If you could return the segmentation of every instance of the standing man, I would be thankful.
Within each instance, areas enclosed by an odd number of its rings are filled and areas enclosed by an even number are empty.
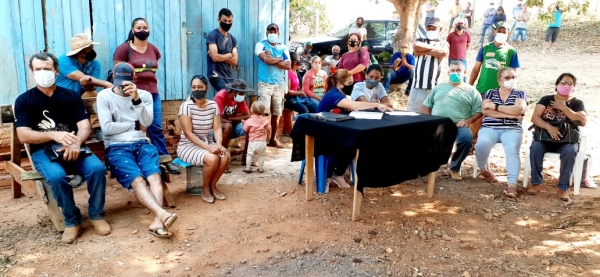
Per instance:
[[[512,30],[515,30],[515,26],[517,21],[517,17],[518,13],[522,10],[523,6],[522,0],[518,0],[517,5],[518,6],[513,7],[512,15],[513,17],[513,21],[511,27]]]
[[[60,69],[55,85],[75,91],[84,97],[96,97],[95,90],[97,86],[107,88],[113,87],[111,83],[100,79],[101,75],[101,66],[100,62],[96,60],[96,53],[93,46],[100,43],[94,42],[84,33],[73,36],[70,40],[70,45],[71,51],[62,56],[58,60],[58,66]],[[85,91],[89,93],[84,95]]]
[[[437,85],[428,96],[423,104],[423,114],[429,114],[439,116],[449,117],[457,125],[458,129],[456,140],[456,151],[453,155],[451,161],[450,169],[451,178],[456,181],[461,181],[462,178],[460,174],[462,162],[466,159],[472,146],[473,139],[473,135],[470,128],[471,124],[479,120],[482,116],[481,107],[482,99],[476,89],[462,81],[465,70],[463,63],[457,60],[453,60],[449,66],[449,76],[450,82]]]
[[[33,165],[49,184],[52,192],[63,214],[66,228],[62,235],[62,242],[71,243],[76,240],[82,223],[82,215],[75,203],[73,189],[69,184],[66,171],[74,171],[81,175],[85,178],[89,195],[88,208],[89,217],[98,235],[108,235],[112,231],[105,219],[104,205],[105,201],[106,180],[105,176],[106,168],[95,154],[85,155],[81,153],[81,148],[91,133],[90,123],[80,93],[55,85],[55,79],[58,74],[58,59],[50,53],[41,52],[32,55],[29,61],[29,66],[36,80],[37,86],[21,94],[16,100],[14,108],[16,133],[20,142],[30,144]],[[62,161],[51,161],[45,151],[45,147],[59,146],[58,152],[63,154]]]
[[[390,84],[395,83],[399,83],[401,84],[408,81],[408,84],[404,95],[410,95],[413,83],[415,62],[415,57],[409,53],[409,46],[407,42],[402,42],[400,52],[394,53],[390,61],[390,66],[385,76],[384,83],[384,87],[387,93],[390,89]]]
[[[470,47],[471,37],[469,33],[465,31],[465,26],[466,20],[461,18],[454,20],[455,26],[455,31],[449,34],[447,38],[447,41],[449,45],[449,65],[454,61],[460,61],[463,65],[464,73],[463,75],[465,83],[467,80],[467,51]]]
[[[323,61],[322,64],[322,70],[324,70],[328,75],[329,76],[333,74],[337,71],[337,65],[340,61],[341,57],[340,53],[341,49],[339,46],[336,45],[332,47],[332,55],[327,56]]]
[[[462,10],[462,6],[460,4],[460,0],[456,0],[455,3],[455,4],[449,12],[449,13],[451,16],[449,30],[453,30],[452,29],[454,25],[454,22],[459,16]]]
[[[218,16],[219,28],[215,29],[209,33],[206,38],[206,43],[208,48],[207,57],[207,70],[210,83],[216,92],[217,92],[225,88],[225,84],[229,82],[233,77],[232,72],[232,68],[238,64],[238,46],[236,38],[229,33],[233,20],[232,12],[228,8],[224,8],[219,11]]]
[[[287,92],[286,71],[291,69],[291,62],[288,48],[284,45],[278,42],[279,38],[279,28],[277,24],[272,23],[267,26],[266,34],[268,39],[257,43],[255,47],[255,54],[257,55],[258,69],[258,101],[262,101],[266,108],[265,114],[271,114],[271,125],[272,133],[268,146],[283,148],[277,139],[277,133],[278,121],[283,109],[284,96]]]
[[[562,18],[562,11],[557,4],[553,13],[553,21],[548,24],[548,28],[546,32],[545,41],[543,48],[542,53],[545,53],[546,49],[550,48],[550,51],[553,52],[553,46],[557,39],[560,30]],[[549,6],[547,11],[551,12],[552,7]]]
[[[528,10],[526,5],[523,5],[521,11],[519,11],[516,17],[516,22],[515,27],[516,25],[516,30],[514,31],[513,40],[513,44],[516,46],[518,42],[519,36],[521,37],[521,41],[524,45],[527,38],[527,24],[531,14]]]
[[[489,32],[488,38],[490,43],[491,42],[493,41],[492,27],[493,29],[493,17],[496,13],[496,10],[492,1],[490,5],[483,15],[484,19],[482,26],[480,39],[479,43],[482,47],[483,46],[485,38],[486,32]]]
[[[437,85],[438,80],[440,76],[440,65],[442,60],[448,56],[449,49],[446,41],[438,39],[442,29],[439,18],[433,16],[426,25],[426,39],[416,41],[413,48],[416,61],[414,80],[412,89],[408,101],[407,107],[408,111],[417,112],[422,112],[422,106],[425,99],[433,87]]]
[[[427,1],[426,10],[426,12],[425,23],[429,22],[429,20],[435,16],[435,12],[436,8],[433,4],[433,2],[434,1],[431,0]]]
[[[357,33],[361,35],[362,38],[361,41],[366,41],[367,39],[367,32],[366,28],[363,27],[364,23],[364,19],[362,17],[358,17],[356,21],[356,25],[351,27],[349,30],[349,34]]]
[[[304,46],[303,52],[299,55],[300,68],[298,71],[298,77],[300,82],[302,82],[304,74],[311,69],[311,60],[313,56],[309,53],[311,52],[313,47],[311,42],[306,42]]]

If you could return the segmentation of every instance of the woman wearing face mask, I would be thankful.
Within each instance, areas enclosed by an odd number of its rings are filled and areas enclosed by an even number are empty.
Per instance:
[[[541,98],[536,105],[531,121],[536,126],[547,131],[550,136],[555,140],[559,140],[562,136],[557,127],[552,125],[553,122],[568,120],[574,122],[579,122],[579,126],[585,126],[587,121],[587,117],[583,101],[574,97],[573,93],[577,80],[573,74],[569,73],[563,73],[557,79],[555,83],[555,93]],[[547,152],[553,152],[560,153],[561,165],[557,193],[561,200],[566,201],[570,199],[569,194],[569,190],[571,175],[573,171],[575,160],[579,147],[579,143],[555,143],[544,141],[539,141],[533,140],[530,149],[531,175],[531,181],[532,185],[526,190],[528,194],[534,195],[539,193],[543,179],[542,175],[544,154]]]
[[[327,88],[326,84],[327,74],[325,71],[321,70],[321,57],[315,56],[310,60],[311,66],[311,70],[306,73],[303,78],[302,83],[302,88],[305,94],[309,97],[318,101],[323,97]]]
[[[365,82],[359,82],[354,85],[353,90],[351,96],[353,101],[360,101],[385,104],[388,107],[393,109],[393,105],[391,103],[383,85],[380,82],[383,76],[381,67],[376,64],[372,64],[367,70],[367,76]]]
[[[351,110],[360,110],[376,108],[383,112],[393,110],[384,104],[380,103],[363,102],[361,101],[357,102],[347,98],[346,96],[351,94],[353,89],[353,78],[349,71],[344,69],[339,69],[336,73],[329,77],[327,82],[330,89],[324,96],[319,104],[318,112],[336,112],[340,109]],[[355,151],[348,149],[345,151],[341,152],[331,158],[329,168],[333,168],[332,181],[340,187],[350,187],[350,185],[345,182],[343,176],[350,163],[354,157]]]
[[[354,82],[361,82],[365,80],[365,76],[364,71],[368,66],[370,62],[370,56],[368,52],[365,48],[360,47],[361,43],[360,34],[354,33],[349,35],[348,40],[348,47],[349,51],[343,54],[338,64],[338,69],[345,69],[349,71],[353,76]]]
[[[478,138],[475,149],[477,164],[485,180],[489,182],[496,182],[495,176],[488,167],[488,160],[491,150],[496,143],[502,143],[505,152],[506,162],[507,178],[508,182],[504,193],[508,196],[513,198],[517,196],[517,181],[521,164],[519,153],[523,133],[521,124],[527,105],[524,91],[515,90],[517,76],[515,70],[508,67],[504,67],[499,70],[498,77],[499,88],[487,91],[482,102],[483,124],[478,133]]]
[[[493,15],[492,19],[492,23],[495,24],[499,22],[506,22],[506,15],[502,6],[499,6],[497,9],[497,13]]]
[[[364,19],[362,17],[358,17],[356,21],[356,25],[351,27],[349,30],[349,35],[356,34],[358,34],[361,41],[363,41],[367,40],[367,32],[366,28],[363,27],[364,23]]]
[[[213,101],[206,98],[208,87],[208,82],[203,75],[197,75],[192,78],[191,85],[191,97],[181,104],[179,112],[179,118],[182,129],[181,139],[177,148],[177,155],[183,161],[190,164],[202,166],[203,172],[203,178],[202,199],[208,203],[213,203],[215,199],[225,200],[226,196],[217,189],[217,182],[228,167],[230,157],[225,147],[222,146],[222,139],[223,139],[220,115],[218,105]],[[214,142],[209,134],[213,132]]]
[[[162,105],[157,85],[156,71],[158,67],[158,61],[161,57],[161,54],[156,46],[148,42],[150,31],[148,23],[144,18],[137,18],[133,20],[126,42],[118,46],[113,55],[114,65],[124,61],[133,65],[135,69],[137,79],[136,86],[151,93],[153,100],[153,112],[154,116],[153,123],[147,129],[148,133],[153,145],[157,147],[159,156],[169,156],[167,149],[162,126]],[[172,173],[179,173],[180,169],[175,165],[170,162],[167,166],[168,171]]]
[[[316,113],[318,106],[318,100],[308,97],[306,93],[302,90],[298,90],[299,84],[299,80],[297,75],[297,71],[300,66],[298,59],[298,54],[294,52],[290,52],[291,66],[291,70],[288,71],[288,92],[285,97],[284,108],[298,112],[300,114],[309,113],[307,112]]]

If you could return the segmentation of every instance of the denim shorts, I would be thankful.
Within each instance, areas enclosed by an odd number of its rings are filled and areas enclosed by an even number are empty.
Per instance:
[[[118,182],[126,189],[130,189],[133,182],[136,178],[140,176],[146,179],[153,174],[160,174],[158,149],[153,145],[146,141],[121,144],[109,145],[105,152],[105,163],[110,171],[114,174]]]

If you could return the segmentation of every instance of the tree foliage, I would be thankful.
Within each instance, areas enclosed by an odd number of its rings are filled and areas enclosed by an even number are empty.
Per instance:
[[[327,15],[327,9],[319,0],[290,0],[290,36],[312,35],[317,33],[317,22],[316,18],[319,13],[319,33],[322,34],[329,32],[333,26]]]
[[[536,7],[541,8],[538,16],[540,20],[544,21],[549,23],[555,21],[553,14],[557,5],[564,13],[575,12],[578,14],[576,15],[586,14],[589,8],[590,3],[586,0],[585,2],[581,3],[578,1],[570,1],[568,2],[560,0],[556,1],[546,1],[547,4],[545,5],[543,0],[528,0],[524,3],[529,7]]]

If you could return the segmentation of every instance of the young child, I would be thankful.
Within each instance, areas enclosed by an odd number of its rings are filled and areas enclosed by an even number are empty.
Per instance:
[[[269,120],[263,116],[266,108],[265,105],[258,101],[255,101],[251,107],[251,117],[243,122],[243,129],[249,138],[249,143],[246,156],[246,167],[243,171],[247,173],[252,173],[251,166],[254,153],[257,155],[258,165],[258,173],[264,173],[264,157],[266,150],[266,142],[271,132],[271,126]]]

